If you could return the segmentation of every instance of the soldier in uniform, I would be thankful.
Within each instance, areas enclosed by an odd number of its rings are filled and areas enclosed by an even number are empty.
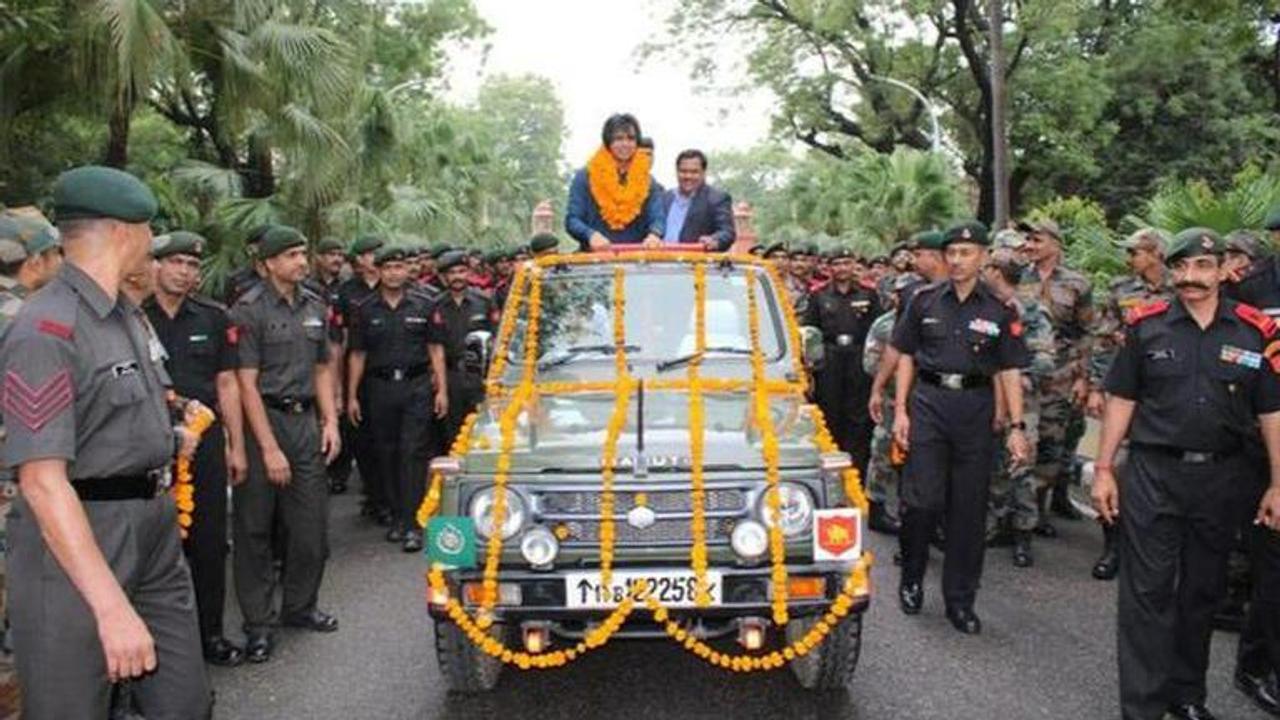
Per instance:
[[[860,361],[870,326],[882,314],[877,294],[859,284],[854,277],[855,261],[852,249],[839,249],[832,259],[832,280],[830,285],[812,297],[801,323],[822,331],[824,347],[824,363],[815,376],[815,396],[839,448],[849,454],[861,474],[866,472],[873,426],[867,415],[867,397],[870,387],[870,377],[864,372]]]
[[[268,278],[241,298],[231,312],[238,346],[238,381],[247,424],[248,479],[234,489],[234,555],[235,585],[245,623],[247,660],[265,663],[272,653],[272,602],[274,593],[272,527],[277,508],[286,534],[281,620],[284,625],[324,632],[337,630],[338,619],[316,607],[327,555],[328,489],[323,465],[338,454],[340,443],[326,336],[324,300],[301,285],[307,271],[306,238],[295,229],[276,225],[264,235],[259,252]]]
[[[870,499],[870,513],[867,526],[874,531],[895,535],[900,531],[898,496],[901,470],[904,460],[899,453],[893,452],[892,433],[892,413],[887,413],[874,427],[866,476],[866,484]],[[876,318],[868,331],[863,353],[863,370],[869,377],[881,367],[883,354],[889,349],[892,333],[900,306],[901,292],[912,283],[913,275],[906,274],[897,276],[892,291],[888,293],[888,311]],[[892,408],[894,397],[894,390],[891,377],[883,392],[887,404]]]
[[[211,695],[202,660],[191,577],[182,556],[175,505],[165,491],[168,465],[177,445],[165,398],[160,357],[149,342],[141,311],[118,291],[126,274],[146,261],[152,241],[148,223],[158,209],[154,196],[140,181],[115,169],[84,166],[62,174],[54,187],[54,206],[67,260],[54,278],[19,311],[6,336],[0,358],[4,379],[5,465],[16,469],[20,492],[9,517],[10,607],[18,672],[23,691],[23,717],[32,720],[107,717],[113,683],[132,681],[134,697],[148,718],[205,718],[210,713]]]
[[[473,331],[494,332],[499,316],[499,310],[492,301],[467,286],[468,271],[464,252],[450,251],[439,258],[438,269],[448,289],[437,302],[431,316],[432,332],[443,344],[446,367],[447,413],[440,442],[441,450],[450,447],[463,422],[483,397],[483,378],[464,363],[466,335]]]
[[[529,245],[530,250],[534,258],[557,254],[559,246],[559,240],[554,234],[548,233],[540,233],[531,238]]]
[[[1031,263],[1025,270],[1019,286],[1019,297],[1037,301],[1050,317],[1057,345],[1054,374],[1046,381],[1041,399],[1036,468],[1041,484],[1041,508],[1047,501],[1053,514],[1066,519],[1078,519],[1082,517],[1070,502],[1068,469],[1074,465],[1076,447],[1083,432],[1083,409],[1088,389],[1085,365],[1088,354],[1088,334],[1095,320],[1090,281],[1083,275],[1062,265],[1062,236],[1057,224],[1050,220],[1040,222],[1020,223],[1018,229],[1026,234],[1026,248]],[[1057,534],[1043,511],[1037,531],[1046,536]]]
[[[1126,252],[1131,275],[1117,278],[1112,282],[1105,300],[1100,306],[1091,344],[1088,365],[1090,392],[1086,405],[1087,414],[1095,418],[1101,418],[1104,402],[1103,385],[1107,372],[1124,336],[1124,316],[1133,308],[1147,305],[1155,301],[1173,297],[1164,260],[1169,239],[1163,231],[1153,228],[1142,228],[1119,244]],[[1103,524],[1104,546],[1102,554],[1092,568],[1092,576],[1100,580],[1113,580],[1119,571],[1118,530],[1114,525]]]
[[[1250,471],[1243,444],[1260,422],[1270,469],[1269,488],[1255,507],[1254,518],[1271,532],[1280,531],[1280,367],[1275,323],[1260,310],[1219,296],[1224,244],[1214,231],[1194,227],[1175,236],[1167,255],[1177,298],[1136,308],[1126,317],[1127,334],[1108,372],[1102,433],[1092,492],[1094,505],[1106,523],[1120,523],[1122,567],[1118,604],[1120,698],[1124,717],[1137,720],[1213,718],[1205,705],[1212,616],[1225,587],[1226,558],[1235,532],[1237,505]],[[1128,459],[1117,482],[1113,463],[1122,438],[1129,437]]]
[[[401,543],[405,552],[422,550],[422,538],[415,515],[422,498],[430,458],[440,447],[434,436],[435,422],[447,416],[448,403],[444,349],[431,322],[432,302],[423,295],[406,291],[409,277],[404,248],[383,247],[376,257],[381,279],[377,292],[354,309],[349,348],[351,352],[347,382],[352,402],[347,409],[352,424],[370,427],[379,478],[385,482],[384,491],[396,518],[386,537],[389,542]],[[364,383],[364,395],[354,392]]]
[[[979,280],[986,258],[989,239],[985,226],[971,221],[946,230],[943,243],[950,279],[921,289],[906,305],[893,334],[892,344],[899,352],[894,413],[894,441],[908,452],[900,495],[902,505],[900,606],[905,614],[919,614],[923,604],[923,581],[928,561],[930,537],[941,519],[945,522],[947,541],[943,579],[947,618],[957,630],[967,634],[981,633],[981,623],[973,608],[983,564],[988,493],[995,455],[993,427],[997,409],[993,383],[999,383],[1009,410],[1009,449],[1014,462],[1026,461],[1028,453],[1022,405],[1021,368],[1028,363],[1017,316]]]
[[[1016,288],[1024,267],[1017,259],[1015,250],[1006,246],[991,252],[991,260],[984,270],[984,280],[997,298],[1014,310],[1022,330],[1022,337],[1028,351],[1029,364],[1022,371],[1022,416],[1026,425],[1025,435],[1029,453],[1034,456],[1037,440],[1037,427],[1042,386],[1053,370],[1056,350],[1052,326],[1044,310],[1035,301],[1017,298]],[[1032,551],[1032,532],[1038,521],[1038,510],[1036,502],[1036,480],[1033,466],[1029,463],[1013,462],[1011,458],[1001,456],[991,488],[991,513],[987,544],[997,544],[1006,533],[1012,534],[1012,559],[1015,567],[1026,568],[1035,563]],[[1004,413],[998,407],[996,416],[1002,426]]]
[[[324,299],[329,309],[329,334],[332,375],[335,379],[344,377],[343,360],[343,346],[345,335],[340,309],[342,304],[342,270],[345,260],[344,246],[335,238],[329,237],[321,240],[316,246],[315,271],[305,282],[307,287]],[[345,444],[339,455],[327,468],[330,491],[333,495],[345,493],[352,468],[351,448]],[[342,398],[342,387],[340,382],[336,388],[337,396],[335,401],[341,416]]]
[[[184,546],[195,589],[200,630],[206,660],[216,665],[235,666],[243,660],[243,651],[225,638],[222,627],[226,588],[227,486],[241,483],[247,474],[242,412],[236,376],[237,357],[233,331],[224,306],[195,292],[200,280],[200,263],[207,244],[204,238],[194,233],[178,231],[157,239],[153,251],[156,266],[154,294],[141,304],[168,356],[166,364],[176,394],[219,410],[219,419],[203,435],[194,457],[195,512]]]
[[[1243,272],[1264,255],[1264,245],[1258,234],[1253,231],[1245,229],[1237,229],[1225,237],[1226,249],[1224,260],[1224,268],[1228,274],[1238,274]]]
[[[372,438],[368,428],[359,428],[349,423],[349,413],[343,413],[340,418],[343,442],[346,453],[338,459],[339,473],[353,461],[359,470],[364,498],[362,511],[383,526],[392,526],[393,516],[388,499],[383,492],[385,481],[378,477],[378,466],[374,458]],[[378,272],[374,259],[377,250],[383,246],[383,240],[377,236],[366,235],[359,238],[351,245],[349,254],[353,268],[353,275],[339,285],[336,315],[342,328],[349,328],[353,309],[377,293]],[[347,358],[345,348],[338,369],[345,367]],[[346,397],[343,405],[348,406],[360,398]],[[342,376],[336,376],[339,383],[337,390],[342,391],[346,386],[341,382]],[[344,330],[344,349],[346,343]]]
[[[265,224],[253,229],[246,240],[245,247],[247,258],[246,266],[235,271],[228,277],[224,301],[228,307],[233,306],[237,299],[253,287],[261,282],[265,272],[260,263],[258,254],[259,244],[262,238],[273,225]]]

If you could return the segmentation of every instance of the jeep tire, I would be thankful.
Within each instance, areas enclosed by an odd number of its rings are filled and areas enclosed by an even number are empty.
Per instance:
[[[861,614],[850,614],[844,618],[826,637],[819,646],[802,657],[798,657],[790,662],[791,670],[802,687],[816,692],[829,692],[846,691],[855,671],[860,656],[862,621]],[[790,644],[802,638],[822,617],[816,615],[810,617],[793,619],[786,627],[786,642]]]
[[[473,644],[463,631],[449,619],[436,619],[434,623],[435,646],[437,661],[449,692],[468,695],[484,693],[493,690],[502,674],[503,662],[487,654]],[[503,625],[496,624],[488,631],[495,639],[503,640]]]

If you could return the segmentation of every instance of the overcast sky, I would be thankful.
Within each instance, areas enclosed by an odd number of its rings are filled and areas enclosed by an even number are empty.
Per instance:
[[[674,0],[473,0],[481,16],[493,27],[487,63],[481,66],[477,55],[453,58],[449,78],[453,99],[469,101],[485,75],[534,73],[551,79],[564,106],[569,135],[564,146],[565,161],[572,167],[580,167],[599,144],[602,122],[613,112],[631,112],[639,118],[644,133],[656,142],[655,176],[666,185],[674,182],[674,156],[688,146],[711,150],[749,147],[767,136],[770,101],[767,93],[749,93],[731,100],[694,95],[686,66],[652,60],[641,65],[634,52],[643,43],[657,38],[665,17],[664,3]]]

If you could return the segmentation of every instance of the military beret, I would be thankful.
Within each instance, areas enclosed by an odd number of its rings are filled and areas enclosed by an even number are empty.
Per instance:
[[[1116,245],[1126,250],[1147,249],[1163,254],[1167,252],[1170,240],[1167,233],[1160,229],[1148,227],[1138,230]]]
[[[812,242],[804,242],[796,245],[791,251],[791,256],[817,256],[819,252],[817,244]]]
[[[325,254],[331,252],[342,252],[344,248],[340,240],[330,236],[320,240],[316,247],[317,254]]]
[[[251,246],[259,244],[263,238],[270,229],[275,226],[273,223],[267,223],[255,227],[250,232],[246,239],[246,244]]]
[[[431,247],[430,252],[430,256],[434,259],[438,260],[446,253],[452,250],[452,246],[446,243],[438,244]]]
[[[530,250],[534,253],[548,252],[559,248],[559,240],[554,234],[548,233],[539,233],[531,238],[529,242]]]
[[[1200,227],[1193,227],[1178,233],[1172,241],[1165,258],[1166,265],[1171,265],[1180,259],[1205,255],[1221,255],[1225,250],[1226,246],[1220,235],[1211,229]]]
[[[175,231],[168,234],[157,236],[152,242],[152,254],[155,259],[160,259],[179,254],[190,255],[199,258],[203,257],[207,242],[205,238],[197,233],[185,231]]]
[[[1225,237],[1225,250],[1244,254],[1251,259],[1255,259],[1263,255],[1263,242],[1256,232],[1248,230],[1236,230]]]
[[[1048,235],[1060,241],[1062,236],[1059,226],[1054,220],[1045,218],[1037,221],[1020,221],[1016,226],[1017,230],[1029,234],[1037,234]]]
[[[385,245],[383,239],[375,235],[363,235],[354,241],[350,248],[350,255],[360,255],[369,252],[373,252]]]
[[[786,244],[781,241],[775,241],[764,246],[763,253],[764,257],[768,258],[773,255],[778,253],[787,254],[788,250]]]
[[[755,256],[762,256],[764,252],[764,246],[757,244],[751,247],[748,251],[748,254]]]
[[[844,259],[859,260],[858,256],[852,248],[844,247],[837,247],[829,250],[824,254],[826,258],[833,261]]]
[[[509,259],[509,251],[505,249],[495,249],[488,252],[484,257],[485,262],[492,265]]]
[[[945,245],[943,232],[935,230],[928,230],[918,232],[912,235],[907,243],[906,248],[910,250],[928,250],[941,251]]]
[[[285,251],[301,245],[305,245],[307,241],[304,235],[296,229],[288,226],[273,225],[263,235],[259,244],[259,256],[264,259],[275,257]]]
[[[402,246],[396,246],[386,245],[377,249],[374,260],[375,264],[379,266],[387,262],[398,261],[404,261],[408,259],[409,253],[408,249]]]
[[[870,265],[887,265],[891,262],[889,256],[885,255],[879,255],[871,258],[869,262]]]
[[[1275,205],[1267,215],[1264,224],[1265,229],[1272,231],[1280,231],[1280,204]]]
[[[158,211],[158,203],[152,191],[139,179],[121,170],[99,166],[84,166],[63,172],[58,178],[53,189],[54,213],[58,221],[107,218],[133,224],[148,223]]]
[[[0,214],[0,240],[7,241],[6,247],[0,254],[5,263],[16,262],[61,245],[61,237],[56,228],[34,207],[4,209]]]
[[[987,227],[979,221],[969,221],[958,224],[947,229],[943,234],[942,249],[954,243],[971,243],[983,246],[989,245],[990,239]]]
[[[454,267],[467,264],[467,254],[461,250],[449,250],[437,259],[437,271],[443,273]]]

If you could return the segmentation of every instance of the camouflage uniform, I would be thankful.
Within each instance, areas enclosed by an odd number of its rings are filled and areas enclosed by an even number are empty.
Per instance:
[[[894,386],[891,379],[886,385],[882,402],[883,422],[874,427],[867,471],[866,485],[871,501],[881,503],[890,516],[898,518],[898,491],[901,468],[892,464],[891,460],[893,407],[894,403]],[[878,370],[883,353],[890,341],[897,314],[894,309],[877,317],[869,330],[864,345],[863,364],[864,371],[870,376],[874,376]]]
[[[1130,308],[1149,304],[1157,300],[1172,298],[1172,290],[1167,273],[1158,285],[1152,286],[1143,278],[1131,275],[1117,278],[1110,285],[1107,296],[1098,309],[1098,317],[1093,332],[1093,341],[1090,349],[1088,367],[1088,377],[1091,389],[1101,389],[1108,369],[1117,351],[1124,332],[1124,316]]]
[[[1040,489],[1064,485],[1067,479],[1066,469],[1073,463],[1076,446],[1084,432],[1083,410],[1072,403],[1071,391],[1074,381],[1085,378],[1090,331],[1095,321],[1090,280],[1080,273],[1058,264],[1047,279],[1042,280],[1036,267],[1032,265],[1025,269],[1018,285],[1018,297],[1024,301],[1037,301],[1046,313],[1053,327],[1055,348],[1054,369],[1045,379],[1040,396],[1039,438],[1035,471],[1040,483]]]
[[[1043,308],[1036,301],[1014,299],[1011,303],[1017,311],[1023,330],[1023,338],[1030,356],[1030,363],[1022,372],[1023,398],[1023,418],[1026,425],[1025,436],[1032,454],[1036,453],[1041,400],[1040,396],[1049,377],[1053,374],[1055,362],[1055,339],[1053,327]],[[1008,456],[1007,449],[1000,445],[996,473],[991,486],[989,528],[1002,524],[1015,531],[1030,531],[1036,526],[1038,519],[1036,496],[1037,485],[1035,468],[1027,464],[1015,465]]]

